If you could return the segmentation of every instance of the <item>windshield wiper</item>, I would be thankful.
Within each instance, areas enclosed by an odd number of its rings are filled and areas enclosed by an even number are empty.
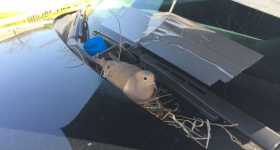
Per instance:
[[[84,12],[81,10],[77,12],[76,17],[70,28],[68,36],[68,41],[73,39],[77,42],[81,42],[82,43],[86,41],[89,37],[89,33],[88,20],[86,13],[82,13]]]
[[[85,10],[82,15],[82,19],[81,22],[82,20],[81,29],[81,33],[80,38],[79,36],[81,42],[85,42],[89,37],[89,33],[88,18],[86,12],[86,10]]]

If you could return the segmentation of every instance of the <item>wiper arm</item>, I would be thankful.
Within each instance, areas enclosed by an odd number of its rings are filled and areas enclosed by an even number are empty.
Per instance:
[[[80,11],[77,12],[76,17],[70,28],[68,36],[68,40],[74,39],[77,42],[82,42],[86,41],[89,37],[89,33],[88,20],[87,15],[80,10]]]
[[[82,18],[81,31],[81,35],[79,37],[81,42],[85,42],[89,37],[89,33],[88,18],[86,13],[86,9],[83,13]]]

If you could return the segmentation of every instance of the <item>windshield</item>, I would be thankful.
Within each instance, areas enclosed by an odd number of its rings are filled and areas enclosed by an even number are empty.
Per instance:
[[[108,93],[103,89],[95,94],[103,80],[91,69],[75,56],[59,38],[54,30],[49,30],[53,27],[51,26],[46,29],[28,33],[0,43],[0,67],[2,71],[0,78],[1,103],[0,108],[0,149],[21,150],[70,150],[74,149],[81,150],[92,146],[119,149],[124,149],[126,148],[116,146],[112,143],[104,144],[93,139],[80,137],[80,140],[74,140],[79,138],[77,135],[73,136],[73,140],[71,140],[71,133],[67,132],[66,136],[62,129],[70,124],[81,112],[84,109],[93,107],[100,100],[106,99],[103,95]],[[114,8],[120,8],[125,6],[147,8],[157,10],[163,2],[159,1],[155,2],[139,0],[135,1],[125,0],[118,1],[114,0],[109,1],[105,0],[98,7],[96,12],[100,12],[100,17],[107,16],[101,12],[108,10],[107,6]],[[105,84],[105,90],[113,86]],[[107,99],[113,99],[109,93]],[[108,106],[104,110],[109,111],[110,107]],[[91,101],[100,99],[91,104]],[[97,117],[95,121],[103,115]],[[75,146],[73,143],[79,144]]]
[[[77,54],[73,50],[67,41],[71,30],[71,25],[77,17],[77,12],[71,12],[56,19],[54,24],[46,28],[26,33],[0,43],[0,66],[1,70],[0,81],[0,149],[6,150],[77,150],[96,149],[100,150],[113,149],[158,149],[162,150],[200,149],[197,144],[188,139],[180,132],[173,128],[167,127],[158,120],[130,101],[120,90],[104,79]],[[102,0],[87,17],[89,38],[93,37],[96,32],[103,32],[104,26],[113,30],[136,44],[148,27],[141,28],[142,23],[151,23],[145,19],[146,15],[132,14],[133,10],[139,10],[149,15],[159,12],[172,12],[184,18],[191,19],[207,30],[217,33],[248,48],[257,53],[264,56],[260,61],[227,84],[218,83],[208,88],[219,97],[227,98],[229,102],[273,128],[273,130],[280,131],[280,122],[276,119],[269,117],[279,113],[280,73],[278,66],[280,30],[280,19],[239,5],[231,1],[191,0],[178,0],[176,6],[172,9],[173,0]],[[183,101],[183,112],[200,116],[201,112]],[[225,145],[231,141],[221,144],[220,131],[215,137],[220,143],[211,145],[211,149],[219,149],[220,145]],[[120,42],[118,36],[109,39],[116,43]],[[126,32],[133,33],[126,36]],[[176,74],[180,79],[181,74]],[[121,16],[128,16],[129,19]]]

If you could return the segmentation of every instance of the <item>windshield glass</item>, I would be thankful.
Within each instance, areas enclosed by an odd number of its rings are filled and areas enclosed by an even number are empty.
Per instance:
[[[0,149],[20,150],[24,149],[33,150],[70,150],[74,147],[65,134],[62,129],[71,123],[76,118],[92,99],[104,99],[105,97],[97,96],[105,93],[95,94],[103,80],[90,68],[71,52],[50,26],[46,29],[30,32],[0,43],[0,67],[2,71],[0,78],[0,89],[1,93],[0,98],[1,102],[0,109]],[[98,7],[96,11],[99,17],[106,16],[105,10],[109,8],[115,9],[123,7],[136,7],[147,8],[156,10],[160,7],[161,1],[154,2],[139,0],[135,1],[125,0],[104,0]],[[91,147],[91,143],[95,139],[85,139],[81,137],[84,142],[75,142],[82,144],[78,149],[85,149],[82,147]],[[119,148],[117,147],[95,142],[95,146],[99,145],[109,148]],[[104,87],[112,87],[107,85]],[[79,137],[75,136],[74,139]]]
[[[63,36],[68,37],[68,33],[71,29],[71,24],[75,19],[77,12],[72,12],[64,16],[60,16],[54,24],[46,28],[32,31],[4,41],[0,43],[0,66],[1,70],[0,83],[0,149],[7,150],[81,150],[92,149],[102,150],[111,149],[144,149],[179,150],[183,148],[190,149],[199,149],[200,147],[186,139],[184,135],[173,128],[169,128],[133,103],[117,88],[102,78],[98,73],[73,51]],[[264,56],[261,60],[228,83],[223,84],[219,82],[208,89],[222,98],[227,98],[228,102],[241,109],[245,112],[270,126],[273,130],[280,131],[280,122],[276,119],[269,117],[279,113],[280,81],[280,72],[278,68],[280,35],[280,19],[236,4],[232,1],[190,0],[178,0],[173,12],[181,17],[193,20],[206,30],[219,34],[246,47]],[[136,43],[141,37],[142,32],[147,30],[148,26],[141,28],[144,23],[151,25],[147,16],[159,12],[168,12],[172,6],[173,0],[100,0],[100,2],[88,16],[87,20],[90,38],[94,36],[96,31],[103,32],[103,27],[109,27],[126,38]],[[183,112],[201,115],[199,111],[188,103],[184,104]],[[118,44],[119,36],[109,38]],[[198,36],[207,41],[212,41],[202,36]],[[176,32],[169,34],[177,37]],[[197,89],[194,85],[189,84],[192,88]],[[137,10],[145,13],[137,14]],[[203,41],[198,46],[204,45]],[[181,74],[175,74],[180,78]],[[218,149],[214,145],[213,149]]]

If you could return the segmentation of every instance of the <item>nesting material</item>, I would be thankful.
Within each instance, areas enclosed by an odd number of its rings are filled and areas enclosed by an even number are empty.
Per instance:
[[[113,84],[120,89],[132,100],[136,103],[139,104],[143,104],[147,103],[151,101],[156,92],[156,88],[155,77],[153,73],[149,71],[144,70],[134,65],[119,61],[106,60],[102,59],[95,58],[94,61],[102,67],[103,72],[103,77],[105,78]]]
[[[242,149],[247,150],[252,150],[246,148],[237,137],[232,134],[230,130],[238,126],[238,124],[223,124],[211,122],[210,121],[206,119],[206,120],[199,118],[194,117],[190,117],[183,115],[183,116],[178,113],[179,106],[179,104],[175,104],[178,108],[172,109],[164,105],[169,105],[174,102],[172,101],[167,101],[164,99],[172,97],[172,95],[168,94],[165,95],[156,97],[153,101],[144,105],[142,105],[143,108],[162,121],[168,125],[172,126],[182,131],[186,137],[193,140],[203,148],[207,150],[209,147],[210,142],[212,137],[212,127],[217,127],[223,129],[230,138],[231,141],[236,144]]]

